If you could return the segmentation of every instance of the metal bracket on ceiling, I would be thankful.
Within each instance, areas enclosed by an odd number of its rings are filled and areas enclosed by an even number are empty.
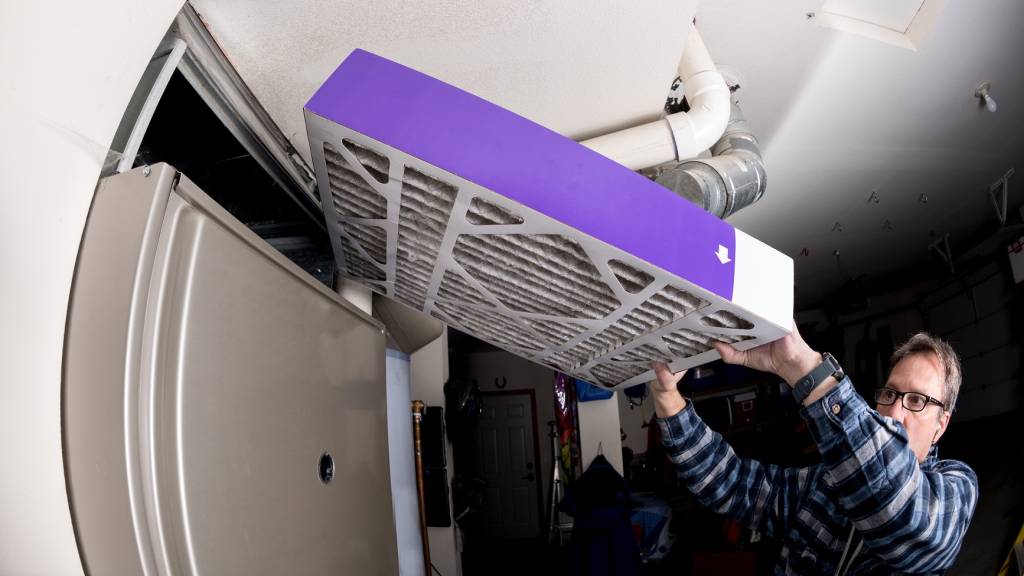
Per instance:
[[[928,249],[930,250],[934,250],[949,266],[951,274],[955,274],[955,270],[953,258],[949,242],[949,233],[946,233],[940,238],[929,244]]]
[[[1005,226],[1007,215],[1008,179],[1014,175],[1014,168],[1010,168],[1002,177],[992,184],[989,190],[989,195],[1000,224]]]
[[[847,280],[847,277],[843,273],[842,265],[841,256],[840,250],[837,249],[833,251],[833,255],[835,259],[837,272],[841,279]]]

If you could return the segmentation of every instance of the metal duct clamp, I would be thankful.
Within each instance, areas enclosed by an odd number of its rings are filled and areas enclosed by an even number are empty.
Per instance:
[[[673,167],[658,171],[655,181],[712,214],[724,218],[758,201],[764,194],[766,187],[766,171],[757,140],[751,132],[738,106],[734,103],[731,107],[729,122],[724,133],[711,149],[712,158],[687,160]]]

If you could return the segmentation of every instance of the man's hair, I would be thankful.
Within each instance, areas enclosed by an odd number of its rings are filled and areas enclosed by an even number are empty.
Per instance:
[[[898,362],[911,355],[921,353],[933,353],[939,360],[944,373],[943,392],[944,411],[952,412],[956,402],[962,379],[960,359],[949,343],[924,332],[919,332],[911,337],[895,350],[890,360],[890,369],[895,366]]]

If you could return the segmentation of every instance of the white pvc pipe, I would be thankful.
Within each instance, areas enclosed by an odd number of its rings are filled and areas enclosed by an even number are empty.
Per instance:
[[[581,142],[581,144],[633,170],[637,170],[665,163],[677,157],[675,143],[672,130],[665,118],[654,122],[637,126]]]
[[[728,122],[730,107],[730,93],[725,81],[717,70],[696,28],[691,24],[686,46],[678,69],[690,111],[670,115],[663,119],[581,142],[585,146],[633,170],[642,169],[674,160],[680,161],[695,157],[712,146],[722,135]]]

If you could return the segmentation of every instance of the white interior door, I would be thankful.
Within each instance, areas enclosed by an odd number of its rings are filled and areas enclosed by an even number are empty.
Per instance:
[[[539,482],[543,481],[539,474],[534,429],[533,395],[531,391],[483,394],[483,412],[477,431],[477,475],[487,481],[487,494],[484,506],[483,524],[488,537],[497,539],[530,538],[539,537]]]

